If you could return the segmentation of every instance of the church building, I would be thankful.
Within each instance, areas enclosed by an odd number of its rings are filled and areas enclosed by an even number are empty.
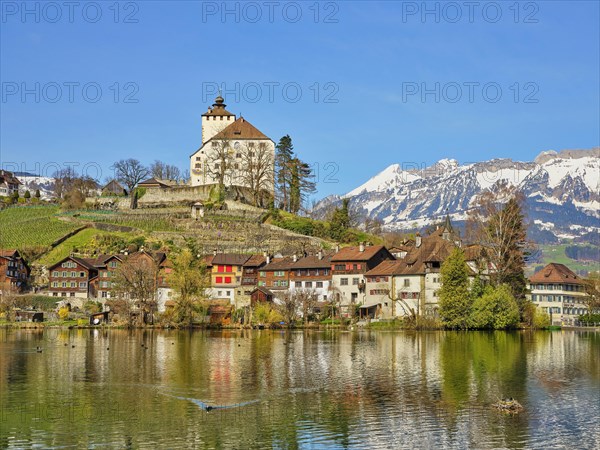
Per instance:
[[[221,176],[226,186],[238,186],[256,189],[256,180],[260,179],[259,185],[261,189],[273,193],[274,189],[274,173],[275,143],[243,117],[236,118],[234,114],[226,110],[226,105],[223,98],[219,95],[212,106],[207,112],[202,115],[202,146],[190,156],[190,182],[192,186],[211,185],[218,184]]]

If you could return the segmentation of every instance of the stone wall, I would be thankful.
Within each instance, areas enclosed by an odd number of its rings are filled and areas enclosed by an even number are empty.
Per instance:
[[[170,188],[149,187],[144,189],[145,191],[141,198],[137,199],[137,208],[157,208],[171,206],[190,206],[194,203],[199,201],[204,202],[209,201],[214,186],[205,185],[203,186],[178,186]],[[130,209],[131,199],[128,197],[93,197],[85,200],[92,204],[97,204],[104,209]],[[243,187],[233,186],[228,186],[226,193],[226,200],[244,203],[248,205],[248,208],[252,208],[253,197],[249,189]],[[236,208],[244,208],[239,206]]]

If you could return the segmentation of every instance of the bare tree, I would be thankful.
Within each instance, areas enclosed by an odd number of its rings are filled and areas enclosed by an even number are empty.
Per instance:
[[[142,252],[131,255],[119,265],[114,277],[114,284],[112,290],[113,296],[125,302],[128,311],[139,311],[138,324],[141,325],[148,322],[153,313],[156,309],[156,295],[158,284],[159,267],[153,257],[146,253]],[[130,313],[128,319],[131,325],[131,315]]]
[[[277,297],[277,301],[274,304],[276,310],[280,313],[284,320],[289,326],[293,326],[294,322],[298,319],[301,307],[298,295],[293,291],[287,290]]]
[[[77,177],[77,175],[73,167],[68,166],[53,173],[54,183],[54,194],[57,199],[62,199],[67,192],[72,188],[74,181]]]
[[[225,183],[232,182],[235,170],[235,152],[240,152],[234,146],[230,137],[221,132],[226,128],[224,127],[214,135],[220,138],[212,137],[210,147],[206,152],[207,157],[206,161],[206,174],[215,181],[219,188],[221,195],[225,190]]]
[[[181,170],[177,167],[173,165],[168,164],[158,160],[155,160],[150,166],[149,170],[153,178],[161,179],[177,181],[181,180],[182,176]]]
[[[309,315],[313,313],[318,301],[318,295],[314,289],[300,289],[294,291],[294,294],[297,298],[297,303],[301,306],[304,325],[308,324]]]
[[[126,185],[128,192],[132,192],[135,186],[149,176],[150,172],[139,160],[130,158],[131,159],[122,160],[115,162],[112,167],[114,170],[116,180]]]
[[[240,184],[248,187],[252,193],[254,206],[265,206],[265,196],[269,196],[273,189],[274,179],[274,163],[273,154],[265,143],[260,143],[256,145],[252,142],[243,144],[236,154],[240,156],[239,177]]]
[[[527,256],[533,247],[526,239],[526,226],[522,209],[524,198],[523,194],[514,187],[505,182],[495,184],[492,189],[485,191],[476,198],[475,207],[470,211],[467,226],[467,237],[473,242],[480,244],[484,247],[491,266],[490,279],[493,285],[509,284],[513,294],[520,303],[521,311],[523,306],[521,300],[525,298],[525,290],[526,282],[524,274],[524,268]]]

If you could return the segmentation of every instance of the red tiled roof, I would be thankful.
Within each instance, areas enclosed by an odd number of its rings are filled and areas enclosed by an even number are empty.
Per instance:
[[[403,274],[406,269],[406,262],[399,260],[393,261],[384,261],[364,275],[368,276],[391,275],[396,275]]]
[[[241,266],[249,260],[251,255],[246,254],[224,253],[219,253],[213,257],[212,261],[212,265],[228,265]]]
[[[259,267],[263,264],[266,263],[266,257],[262,255],[253,255],[242,265],[245,267]]]
[[[248,139],[260,139],[271,140],[249,122],[242,117],[240,117],[235,121],[211,138],[210,140],[224,140],[241,139],[239,140]]]
[[[557,263],[550,263],[530,277],[530,283],[558,283],[581,284],[585,284],[581,278],[565,265]]]
[[[330,268],[333,255],[329,254],[330,255],[323,255],[321,259],[316,255],[309,255],[305,257],[300,258],[297,262],[291,264],[291,268],[294,269]]]
[[[364,251],[360,252],[360,247],[354,246],[344,247],[331,258],[331,262],[356,261],[367,261],[374,257],[379,251],[383,249],[387,250],[384,246],[380,245],[375,246],[365,246]]]
[[[292,266],[293,262],[292,258],[288,257],[284,257],[282,258],[274,258],[272,261],[260,270],[265,271],[270,271],[289,270]]]

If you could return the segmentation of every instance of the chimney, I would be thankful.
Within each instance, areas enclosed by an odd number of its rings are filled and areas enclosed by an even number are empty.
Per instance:
[[[360,252],[364,252],[365,250],[365,246],[364,242],[361,242],[359,245],[359,250]]]
[[[416,235],[415,240],[415,244],[417,248],[421,246],[422,241],[420,233],[417,232]]]
[[[322,250],[319,250],[317,254],[318,259],[321,260],[322,260],[323,256],[323,254]]]
[[[263,251],[263,257],[265,257],[265,259],[268,255],[267,251]]]
[[[213,249],[213,255],[216,256],[217,254],[217,249],[215,249],[217,248]]]
[[[269,256],[267,253],[266,258],[266,264],[270,264],[271,260],[270,254]]]
[[[298,259],[296,254],[294,254],[293,257],[293,262],[297,262]]]
[[[335,252],[338,253],[340,251],[340,247],[339,244],[336,244],[335,248]]]

